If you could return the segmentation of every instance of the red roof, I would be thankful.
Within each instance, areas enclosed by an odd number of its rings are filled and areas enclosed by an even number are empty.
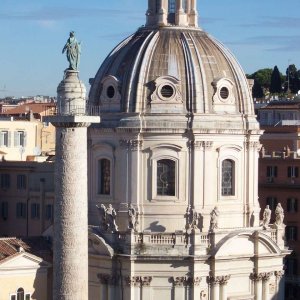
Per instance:
[[[20,252],[20,246],[25,251],[34,255],[40,257],[49,262],[51,262],[52,258],[51,251],[51,246],[48,241],[47,241],[42,237],[34,237],[30,238],[0,238],[0,261],[5,260],[14,256]]]
[[[56,104],[54,103],[37,103],[31,102],[33,103],[28,103],[21,105],[17,107],[4,112],[1,114],[12,115],[17,115],[29,113],[31,110],[33,114],[40,114],[54,107],[56,107]]]

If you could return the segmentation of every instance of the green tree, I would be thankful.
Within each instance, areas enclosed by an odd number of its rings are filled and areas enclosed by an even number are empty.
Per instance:
[[[250,79],[251,78],[257,81],[258,84],[263,88],[267,90],[269,90],[271,83],[271,78],[273,70],[274,69],[267,68],[263,68],[265,69],[261,69],[250,75]]]
[[[278,94],[282,92],[282,75],[279,71],[278,67],[276,66],[275,66],[271,75],[270,92],[272,94]]]
[[[252,93],[253,98],[262,98],[266,95],[264,95],[264,91],[262,87],[258,81],[254,79],[254,84],[253,88]]]
[[[290,64],[292,65],[289,65],[286,71],[286,75],[285,90],[287,92],[291,92],[289,93],[296,94],[300,89],[300,75],[299,71],[294,64]]]

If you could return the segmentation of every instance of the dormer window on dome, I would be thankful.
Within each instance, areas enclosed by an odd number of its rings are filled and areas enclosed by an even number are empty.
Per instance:
[[[163,26],[174,25],[179,26],[198,27],[198,23],[197,21],[198,15],[196,7],[197,5],[197,0],[149,0],[148,3],[147,17],[147,21],[146,26]]]

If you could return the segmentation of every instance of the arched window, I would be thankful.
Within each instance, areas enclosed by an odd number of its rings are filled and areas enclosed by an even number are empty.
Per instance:
[[[234,195],[234,168],[235,164],[234,161],[227,159],[222,162],[222,194],[223,196],[227,196]]]
[[[19,288],[17,291],[17,300],[24,300],[24,289],[23,288]]]
[[[157,195],[170,196],[175,196],[175,161],[167,159],[165,159],[157,161]]]
[[[110,195],[110,191],[111,175],[111,164],[110,160],[106,159],[100,159],[98,162],[98,194],[105,195]]]

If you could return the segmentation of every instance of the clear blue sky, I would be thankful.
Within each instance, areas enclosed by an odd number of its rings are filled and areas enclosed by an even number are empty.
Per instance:
[[[115,45],[145,23],[145,13],[148,0],[87,0],[0,0],[0,35],[1,39],[0,56],[0,97],[10,95],[19,96],[43,94],[48,95],[55,95],[57,86],[62,78],[64,69],[68,66],[65,56],[60,53],[72,29],[76,32],[77,39],[82,41],[82,55],[80,68],[81,78],[88,87],[88,78],[94,76],[105,57]],[[235,54],[247,74],[251,73],[260,68],[269,67],[273,68],[277,64],[280,70],[285,72],[289,60],[300,69],[300,0],[295,0],[198,0],[199,20],[200,26],[225,44]]]

